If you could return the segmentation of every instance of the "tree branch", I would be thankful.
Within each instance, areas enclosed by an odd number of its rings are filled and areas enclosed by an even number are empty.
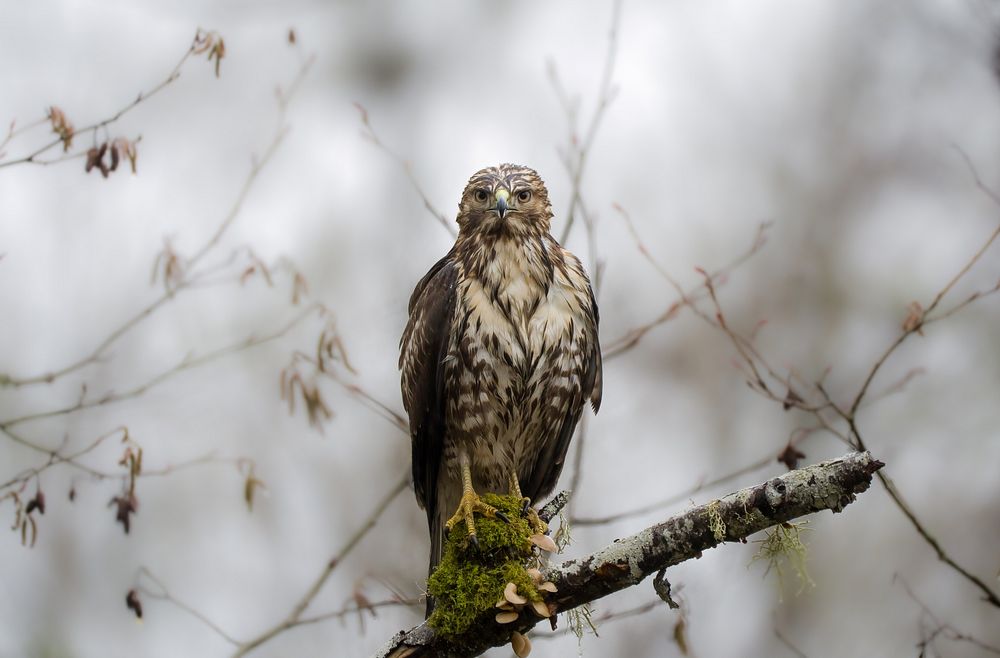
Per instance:
[[[546,601],[561,613],[639,583],[651,574],[701,555],[703,551],[725,542],[743,542],[752,534],[799,517],[826,509],[838,512],[855,500],[855,495],[868,489],[873,474],[884,465],[866,452],[856,452],[837,459],[792,471],[763,483],[691,509],[629,537],[618,540],[594,553],[549,567],[543,575],[557,586],[557,593]],[[461,636],[445,640],[424,623],[408,631],[399,632],[375,654],[379,658],[410,658],[440,656],[476,656],[493,646],[501,646],[510,641],[512,630],[524,633],[542,619],[531,615],[522,615],[515,623],[500,625],[494,621],[495,610],[489,610]],[[456,645],[464,648],[457,653]]]

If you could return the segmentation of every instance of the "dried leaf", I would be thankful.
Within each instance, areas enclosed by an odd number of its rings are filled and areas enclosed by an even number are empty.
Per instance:
[[[301,273],[296,272],[293,278],[292,295],[292,304],[298,305],[301,299],[308,294],[308,288],[307,281]]]
[[[790,470],[795,470],[799,461],[807,456],[802,452],[792,445],[788,444],[777,457],[777,461],[781,462]]]
[[[51,123],[53,132],[57,134],[62,142],[64,147],[64,153],[69,151],[75,131],[73,124],[69,122],[62,110],[55,106],[51,106],[48,117]]]
[[[98,163],[98,156],[99,152],[96,147],[91,147],[87,152],[86,156],[85,173],[89,173]]]
[[[218,79],[220,75],[220,70],[221,60],[226,54],[224,41],[220,36],[218,40],[211,49],[208,57],[209,61],[215,60],[215,75]]]
[[[30,515],[33,511],[37,510],[41,514],[45,514],[45,498],[44,493],[40,490],[38,490],[34,498],[29,501],[25,509],[25,513]]]
[[[790,386],[782,405],[784,410],[786,411],[804,401]]]
[[[137,619],[141,620],[143,616],[142,604],[135,589],[130,589],[126,596],[126,604],[127,608],[135,613]]]
[[[259,488],[267,489],[264,482],[255,476],[253,467],[251,466],[246,477],[244,485],[244,500],[247,505],[249,511],[252,511],[256,490]]]
[[[689,647],[686,632],[686,622],[683,616],[680,616],[674,626],[673,633],[673,638],[681,654],[685,656],[689,655]]]
[[[917,301],[913,301],[907,306],[908,314],[901,325],[904,332],[909,333],[915,331],[919,334],[923,335],[921,328],[924,320],[924,310],[921,304]]]
[[[137,499],[132,493],[127,493],[113,498],[108,506],[116,505],[116,521],[121,523],[126,534],[130,533],[131,515],[137,513],[138,503]]]
[[[136,175],[137,171],[136,165],[137,159],[137,140],[131,142],[127,142],[127,144],[125,152],[130,162],[131,172]]]

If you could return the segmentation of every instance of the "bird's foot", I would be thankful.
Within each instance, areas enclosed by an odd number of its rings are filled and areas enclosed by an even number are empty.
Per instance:
[[[476,513],[487,518],[498,518],[509,523],[507,515],[493,506],[486,503],[472,490],[467,490],[463,495],[456,512],[445,524],[448,531],[464,520],[468,533],[470,545],[478,546],[474,517]]]
[[[547,523],[541,519],[536,509],[531,506],[531,500],[525,496],[523,500],[522,515],[527,521],[533,532],[539,534],[546,535],[549,530]]]
[[[520,487],[516,473],[511,472],[509,479],[510,495],[516,498],[520,498],[522,502],[521,516],[527,520],[533,532],[544,535],[548,533],[548,526],[540,517],[536,509],[532,507],[530,498],[523,496]]]

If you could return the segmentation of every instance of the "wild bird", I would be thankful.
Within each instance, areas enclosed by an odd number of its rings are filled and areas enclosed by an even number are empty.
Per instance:
[[[551,492],[559,478],[570,441],[588,398],[596,414],[602,396],[602,363],[598,335],[598,309],[587,274],[578,258],[562,247],[549,233],[553,213],[545,185],[535,170],[510,163],[481,170],[471,177],[461,197],[457,219],[459,230],[455,245],[417,284],[408,304],[409,318],[400,342],[401,388],[411,434],[413,479],[417,502],[426,510],[431,542],[429,574],[441,560],[444,530],[464,522],[471,542],[476,542],[475,513],[495,517],[498,512],[479,498],[478,492],[508,493],[525,499],[526,506]]]

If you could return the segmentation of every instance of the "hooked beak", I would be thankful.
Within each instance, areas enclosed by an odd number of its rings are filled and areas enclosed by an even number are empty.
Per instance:
[[[496,204],[493,210],[495,210],[501,220],[504,218],[509,208],[508,201],[510,197],[510,193],[506,190],[501,188],[497,190],[496,195],[495,193]]]

